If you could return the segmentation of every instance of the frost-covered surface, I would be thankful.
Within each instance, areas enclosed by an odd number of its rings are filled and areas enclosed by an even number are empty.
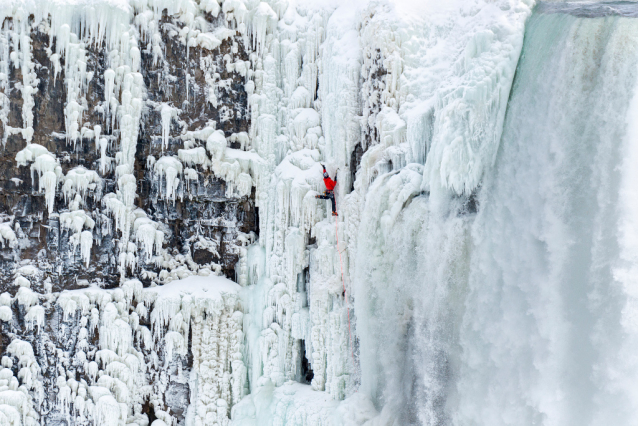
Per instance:
[[[9,207],[0,218],[3,280],[0,307],[3,334],[12,337],[0,369],[0,419],[17,424],[193,425],[634,424],[636,400],[630,378],[635,376],[632,273],[635,268],[632,177],[636,28],[628,6],[541,6],[532,17],[533,0],[417,2],[407,0],[337,1],[227,0],[50,2],[15,0],[0,5],[0,122],[6,162],[11,169],[2,186]],[[321,163],[340,181],[335,191],[339,217],[330,216],[329,202],[314,198],[323,188]]]
[[[48,394],[52,385],[63,389],[56,398],[59,415],[79,424],[86,418],[98,423],[155,420],[163,423],[226,424],[228,413],[246,391],[253,393],[237,410],[237,417],[262,424],[262,419],[251,415],[251,405],[275,412],[268,422],[386,422],[393,417],[406,422],[402,405],[389,400],[401,378],[392,376],[393,353],[402,351],[400,339],[381,347],[374,319],[378,312],[368,304],[374,289],[359,284],[377,267],[368,248],[389,245],[378,232],[389,233],[413,198],[427,191],[443,202],[453,195],[467,201],[494,162],[509,92],[531,4],[515,0],[500,2],[453,2],[444,6],[385,1],[355,3],[218,0],[169,2],[148,1],[46,2],[16,0],[2,5],[0,16],[6,16],[0,41],[3,139],[13,153],[18,179],[10,182],[44,198],[47,241],[58,244],[69,260],[52,262],[27,253],[35,246],[23,229],[26,216],[6,215],[2,242],[12,251],[9,271],[30,309],[25,318],[28,333],[48,327],[50,312],[36,308],[39,291],[50,305],[62,300],[63,320],[74,326],[73,312],[90,313],[96,324],[81,335],[98,332],[97,344],[113,352],[120,364],[129,353],[140,359],[161,337],[167,360],[153,354],[150,371],[169,394],[183,385],[167,383],[161,372],[174,356],[189,358],[189,410],[171,414],[158,389],[146,393],[144,382],[124,381],[102,361],[87,358],[86,373],[104,381],[92,395],[90,380],[80,410],[72,404],[81,385],[43,381]],[[231,328],[240,346],[225,363],[226,370],[215,371],[197,350],[197,336],[189,308],[154,298],[158,287],[140,288],[139,279],[147,286],[161,283],[164,293],[195,285],[187,277],[224,274],[239,281],[242,315],[226,315],[217,326]],[[336,193],[340,217],[333,221],[326,203],[313,197],[323,189],[320,162],[340,178]],[[387,307],[387,323],[379,331],[388,333],[411,302],[407,293]],[[61,95],[36,112],[38,78]],[[51,293],[70,286],[57,284],[69,265],[77,274],[74,292]],[[22,98],[21,118],[7,108],[19,92]],[[45,135],[33,124],[56,116]],[[249,231],[259,208],[259,236]],[[114,409],[126,395],[128,413]],[[292,411],[276,412],[283,397]],[[315,396],[325,402],[311,409],[306,406]],[[343,412],[339,420],[330,413],[337,407]],[[287,388],[289,381],[308,383]],[[20,68],[22,80],[9,70]]]
[[[5,292],[0,297],[3,335],[12,341],[4,353],[0,375],[5,382],[0,411],[8,418],[19,414],[17,425],[40,425],[42,421],[113,425],[128,424],[147,425],[149,404],[154,417],[170,424],[176,419],[194,424],[227,423],[230,407],[246,393],[246,371],[242,359],[243,334],[241,330],[242,318],[239,302],[238,285],[223,277],[209,276],[192,276],[160,287],[144,288],[139,280],[127,280],[118,289],[108,290],[92,287],[41,296],[22,286],[15,297]],[[17,337],[25,326],[28,331],[23,341]]]

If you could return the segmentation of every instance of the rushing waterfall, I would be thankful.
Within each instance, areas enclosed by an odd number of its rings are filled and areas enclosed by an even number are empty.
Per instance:
[[[636,375],[636,262],[638,258],[638,135],[638,97],[634,98],[638,66],[638,20],[631,17],[638,9],[627,4],[585,7],[541,4],[527,23],[524,45],[510,97],[501,142],[493,169],[487,172],[478,195],[478,214],[467,209],[472,200],[450,196],[445,208],[422,195],[415,198],[394,223],[381,213],[391,207],[387,190],[409,182],[410,168],[376,181],[369,193],[361,228],[380,228],[381,237],[367,231],[359,238],[358,291],[367,296],[357,299],[357,316],[362,323],[362,385],[381,406],[388,404],[403,414],[402,421],[431,425],[581,425],[634,424],[638,418],[638,395],[632,390]]]
[[[634,97],[638,67],[638,21],[611,8],[561,8],[541,6],[527,23],[525,40],[509,102],[501,143],[494,169],[486,175],[479,197],[480,210],[471,226],[471,251],[467,288],[434,310],[456,309],[464,312],[457,345],[447,346],[456,324],[443,319],[425,322],[426,343],[416,351],[429,366],[423,376],[424,388],[438,390],[419,411],[425,424],[439,424],[448,416],[455,425],[584,425],[635,424],[638,418],[638,396],[635,391],[636,363],[636,250],[638,141],[635,122],[638,117],[638,100]],[[438,295],[428,283],[423,310],[431,312]],[[467,253],[456,247],[455,260],[446,259],[456,269]],[[446,348],[447,364],[432,364],[442,346]],[[435,384],[442,374],[452,381],[443,388]],[[434,253],[424,253],[428,263],[442,251],[437,247]],[[428,409],[446,396],[445,407]],[[435,339],[429,338],[432,329],[441,329]],[[434,366],[452,371],[432,370]]]
[[[0,307],[0,426],[535,426],[635,426],[638,419],[638,2],[595,2],[507,0],[0,0]],[[336,211],[319,195],[332,186],[333,177]]]

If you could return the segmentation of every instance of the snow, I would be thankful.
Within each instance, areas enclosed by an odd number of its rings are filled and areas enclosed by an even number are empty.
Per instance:
[[[378,413],[370,401],[360,394],[356,394],[342,402],[333,399],[326,393],[312,390],[310,386],[292,382],[288,382],[280,387],[274,387],[272,383],[266,383],[232,409],[233,424],[244,426],[256,426],[264,423],[271,424],[315,424],[339,426],[352,426],[374,423],[365,423],[376,417]]]
[[[163,286],[143,288],[140,281],[126,280],[119,289],[103,290],[94,286],[83,289],[63,292],[57,296],[57,303],[63,311],[65,318],[69,318],[79,311],[82,315],[91,317],[91,328],[80,330],[80,339],[87,339],[93,332],[93,325],[99,330],[99,349],[92,359],[85,359],[85,369],[92,381],[88,385],[67,380],[58,380],[58,386],[64,396],[59,402],[63,405],[72,400],[76,410],[83,405],[87,408],[84,413],[87,418],[99,422],[117,424],[131,414],[131,407],[147,395],[149,383],[145,374],[148,358],[144,357],[135,341],[143,334],[144,349],[156,354],[161,351],[168,362],[177,357],[185,357],[187,337],[192,334],[193,361],[196,366],[190,379],[190,385],[197,389],[192,404],[198,408],[194,416],[200,422],[212,413],[227,422],[229,413],[220,411],[218,407],[228,407],[243,396],[245,377],[241,353],[242,333],[238,294],[240,287],[226,278],[217,276],[193,276],[180,280],[175,280]],[[151,403],[156,404],[158,417],[171,423],[171,416],[159,409],[161,402],[151,393]],[[137,304],[139,314],[128,309],[133,303]],[[139,315],[144,317],[147,325],[140,325]],[[84,356],[93,357],[90,352]]]
[[[456,343],[435,341],[438,334],[421,324],[457,324],[459,313],[444,310],[448,287],[462,292],[472,226],[457,213],[464,199],[482,190],[495,165],[509,97],[532,0],[419,2],[404,0],[371,2],[214,0],[146,1],[108,0],[11,0],[0,5],[0,17],[14,17],[14,36],[0,32],[0,117],[6,134],[21,134],[27,146],[15,156],[19,168],[31,164],[32,187],[36,173],[51,216],[59,183],[65,200],[59,214],[61,230],[70,234],[71,249],[89,265],[96,217],[84,210],[87,196],[100,200],[114,224],[115,256],[119,256],[121,285],[112,291],[91,287],[52,297],[68,321],[79,311],[86,320],[80,332],[86,342],[99,333],[98,353],[81,352],[90,383],[78,384],[63,376],[58,380],[60,413],[72,411],[97,424],[122,424],[142,414],[135,407],[149,401],[155,408],[155,426],[175,424],[156,394],[167,389],[148,390],[147,368],[187,355],[190,335],[193,375],[185,380],[192,391],[186,424],[228,424],[231,409],[232,424],[390,424],[412,400],[402,384],[410,367],[422,382],[417,389],[431,401],[415,413],[423,423],[441,424],[437,406],[443,384],[426,369],[440,357],[454,367],[460,358],[447,359],[445,350]],[[259,240],[246,239],[237,268],[238,285],[210,273],[213,266],[189,268],[189,255],[179,262],[163,248],[165,226],[135,206],[137,179],[133,173],[138,136],[146,113],[160,114],[162,158],[148,157],[145,165],[164,200],[174,203],[200,186],[199,175],[209,170],[226,183],[226,198],[240,199],[254,194],[259,213]],[[153,56],[153,67],[162,68],[165,55],[159,23],[164,10],[182,23],[174,37],[186,48],[203,48],[198,65],[209,90],[202,95],[216,109],[226,83],[219,74],[236,73],[245,80],[250,129],[229,136],[211,120],[198,129],[180,129],[182,110],[171,104],[149,102],[140,68],[142,52]],[[43,146],[32,144],[34,95],[38,85],[30,50],[29,13],[37,23],[49,16],[52,72],[65,86],[64,125],[69,146],[94,141],[102,177],[115,168],[116,187],[102,197],[102,180],[96,171],[78,167],[63,175],[59,160]],[[8,67],[21,68],[22,129],[8,127]],[[103,123],[86,123],[86,95],[90,81],[104,82]],[[20,280],[17,301],[27,307],[28,326],[39,330],[44,315],[37,294]],[[331,217],[329,203],[315,198],[323,189],[321,162],[340,180],[335,192],[339,217]],[[87,72],[87,47],[103,44],[109,53],[104,76]],[[244,42],[249,60],[229,54],[219,70],[213,52],[224,40]],[[149,261],[162,269],[151,280],[164,286],[143,288],[140,281],[126,279]],[[420,365],[404,357],[407,333],[418,334]],[[17,247],[17,237],[10,223],[0,225],[0,243]],[[302,380],[302,351],[314,373],[311,385],[292,384]],[[2,420],[26,415],[22,407],[0,410]],[[623,256],[631,261],[630,237],[623,241]],[[199,246],[215,252],[219,246],[203,238]],[[222,17],[213,29],[203,13]],[[11,310],[3,309],[0,318],[12,321]],[[469,402],[458,416],[473,412]],[[142,351],[154,353],[154,362],[143,356]],[[114,159],[107,156],[109,149],[117,150]],[[624,236],[632,222],[625,218]]]
[[[44,190],[49,214],[53,212],[56,191],[58,183],[58,179],[62,176],[62,170],[60,166],[59,160],[44,147],[36,144],[30,144],[16,154],[16,161],[19,167],[24,166],[32,162],[31,167],[31,172],[32,186],[35,181],[34,176],[34,172],[38,173],[39,192]]]
[[[174,299],[179,296],[190,295],[192,299],[202,299],[209,303],[214,301],[221,302],[224,294],[236,294],[239,290],[239,286],[231,281],[223,277],[213,276],[204,277],[198,276],[192,276],[181,280],[177,280],[165,285],[151,288],[146,291],[156,295],[155,303],[163,300]]]
[[[163,156],[154,163],[154,172],[159,176],[160,182],[160,187],[162,184],[162,180],[165,184],[165,191],[163,195],[165,199],[175,201],[180,180],[177,176],[182,174],[183,168],[182,163],[178,157],[170,156]]]

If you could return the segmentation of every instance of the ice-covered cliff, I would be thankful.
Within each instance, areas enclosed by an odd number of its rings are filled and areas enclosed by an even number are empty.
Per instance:
[[[221,277],[234,278],[241,247],[253,243],[258,230],[251,175],[259,165],[245,150],[249,125],[245,87],[246,73],[227,68],[226,61],[238,64],[248,59],[241,37],[228,27],[216,5],[152,5],[123,2],[18,2],[0,4],[0,138],[2,142],[0,190],[2,257],[0,279],[2,298],[2,380],[0,387],[0,424],[136,424],[222,421],[245,392],[246,373],[242,355],[243,339],[238,287]],[[228,140],[228,155],[215,159],[208,152]]]
[[[273,425],[628,425],[637,423],[635,293],[635,92],[638,67],[638,7],[633,3],[538,3],[531,0],[449,0],[445,2],[398,0],[4,0],[0,10],[0,425],[268,426]],[[329,204],[314,197],[323,190],[321,163],[337,178],[337,217],[331,216]]]

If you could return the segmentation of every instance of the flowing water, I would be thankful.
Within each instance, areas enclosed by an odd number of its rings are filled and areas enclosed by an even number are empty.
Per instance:
[[[408,399],[405,413],[416,411],[420,424],[493,425],[629,425],[638,423],[638,325],[638,107],[638,98],[634,96],[638,69],[638,6],[628,3],[599,5],[540,4],[527,24],[525,40],[509,102],[501,143],[494,167],[485,177],[478,198],[480,207],[477,215],[459,215],[454,206],[439,214],[432,212],[420,230],[418,249],[422,256],[411,265],[403,265],[403,278],[420,300],[413,316],[419,325],[416,347],[412,364],[401,366],[418,370],[418,384],[403,393]],[[416,267],[424,279],[411,278]]]
[[[636,401],[625,389],[636,372],[634,363],[638,358],[626,345],[634,339],[632,291],[621,277],[623,268],[634,267],[623,262],[625,224],[625,210],[635,202],[623,188],[637,185],[629,180],[638,164],[628,162],[638,141],[627,125],[638,118],[633,98],[638,68],[638,20],[612,13],[602,7],[599,13],[577,13],[571,6],[568,13],[546,13],[542,7],[530,20],[508,108],[500,150],[493,173],[487,177],[480,199],[481,209],[472,228],[474,247],[460,341],[462,352],[457,384],[458,396],[454,419],[458,424],[537,424],[554,425],[635,424],[638,417]]]

